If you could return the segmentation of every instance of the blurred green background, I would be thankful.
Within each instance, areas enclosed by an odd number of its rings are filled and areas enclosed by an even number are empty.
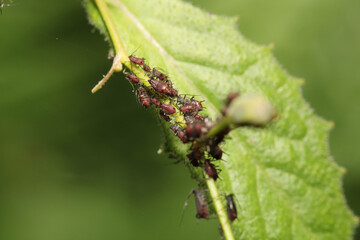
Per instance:
[[[190,179],[187,170],[181,165],[173,165],[171,160],[157,156],[156,152],[163,138],[155,116],[138,105],[129,85],[118,73],[98,94],[92,95],[89,91],[112,64],[107,60],[108,44],[103,41],[103,37],[89,25],[80,1],[67,0],[59,1],[18,1],[16,6],[4,7],[0,20],[0,240],[31,240],[163,239],[219,239],[216,220],[196,222],[192,198],[181,228],[179,224],[183,204],[190,189],[195,185]],[[310,0],[223,0],[191,0],[193,4],[214,13],[225,15],[236,15],[240,17],[239,28],[246,37],[259,44],[275,43],[274,54],[282,65],[293,75],[307,79],[302,93],[318,115],[335,122],[335,127],[330,136],[331,152],[337,162],[349,170],[344,178],[344,191],[349,205],[355,213],[360,214],[360,106],[360,1]]]

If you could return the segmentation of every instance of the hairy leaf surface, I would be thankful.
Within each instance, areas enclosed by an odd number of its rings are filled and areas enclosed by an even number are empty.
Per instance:
[[[217,116],[228,93],[232,91],[240,91],[242,95],[259,94],[267,96],[279,113],[277,119],[263,129],[248,127],[239,128],[231,132],[223,148],[226,153],[224,160],[219,163],[221,171],[217,185],[221,193],[234,193],[241,207],[239,211],[239,219],[231,223],[236,239],[350,239],[356,220],[346,205],[342,194],[341,179],[344,170],[337,166],[329,154],[328,143],[328,132],[332,125],[316,116],[302,97],[300,89],[303,81],[295,78],[286,73],[273,57],[270,47],[256,45],[247,40],[238,32],[235,18],[222,17],[210,14],[181,1],[175,0],[108,0],[107,2],[118,31],[128,53],[141,57],[145,57],[150,66],[162,69],[170,76],[175,88],[181,93],[196,95],[203,100],[207,115],[213,118]],[[91,20],[107,37],[107,31],[100,15],[92,0],[85,3]],[[185,158],[186,150],[181,142],[170,134],[167,138],[167,150]]]

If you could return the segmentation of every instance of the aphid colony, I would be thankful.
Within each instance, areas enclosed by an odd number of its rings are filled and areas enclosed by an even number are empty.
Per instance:
[[[219,145],[230,131],[230,128],[226,129],[212,137],[207,136],[208,132],[215,126],[214,122],[199,113],[203,110],[202,102],[195,99],[195,97],[181,94],[174,88],[167,75],[154,68],[152,69],[146,64],[144,59],[133,56],[129,56],[132,65],[142,68],[149,78],[148,84],[144,84],[129,68],[130,73],[124,72],[127,79],[137,87],[136,93],[139,101],[145,108],[153,106],[157,109],[159,114],[163,119],[171,124],[170,128],[174,133],[184,144],[191,143],[190,151],[187,156],[190,164],[195,167],[202,167],[208,176],[216,181],[219,177],[219,171],[213,162],[222,159],[223,152]],[[207,197],[202,190],[193,190],[197,211],[197,218],[208,218],[210,214]],[[226,196],[228,217],[232,221],[237,218],[237,213],[235,205],[232,198],[233,194]],[[237,97],[237,93],[230,93],[221,114],[225,115],[228,107],[232,100]],[[180,124],[176,121],[174,116],[177,112],[184,116],[186,124]]]

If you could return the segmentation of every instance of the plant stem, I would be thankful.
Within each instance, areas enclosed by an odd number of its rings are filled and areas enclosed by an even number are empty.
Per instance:
[[[100,12],[105,24],[108,31],[115,50],[116,54],[120,59],[121,64],[122,63],[130,61],[129,60],[128,55],[125,50],[124,46],[121,40],[115,25],[108,8],[107,5],[104,0],[94,0]]]
[[[203,171],[209,191],[213,201],[218,217],[220,223],[226,240],[234,240],[234,238],[230,224],[222,203],[220,199],[221,199],[214,180],[210,177],[207,175],[205,171]]]

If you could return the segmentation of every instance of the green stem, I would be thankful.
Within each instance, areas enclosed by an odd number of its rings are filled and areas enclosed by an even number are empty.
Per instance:
[[[225,211],[222,203],[220,199],[220,195],[217,189],[214,179],[213,179],[207,175],[205,171],[204,170],[204,174],[208,188],[214,204],[218,217],[220,223],[226,240],[233,240],[235,239],[233,235],[231,227],[229,222],[228,217]]]
[[[106,3],[105,2],[104,0],[94,0],[100,12],[108,31],[115,50],[116,54],[120,59],[120,62],[124,63],[129,61],[129,59],[117,30]]]
[[[227,128],[229,127],[231,123],[231,119],[227,116],[223,116],[220,121],[221,122],[216,123],[216,125],[206,134],[205,139],[209,139],[213,137],[214,137],[221,132],[222,132]]]

